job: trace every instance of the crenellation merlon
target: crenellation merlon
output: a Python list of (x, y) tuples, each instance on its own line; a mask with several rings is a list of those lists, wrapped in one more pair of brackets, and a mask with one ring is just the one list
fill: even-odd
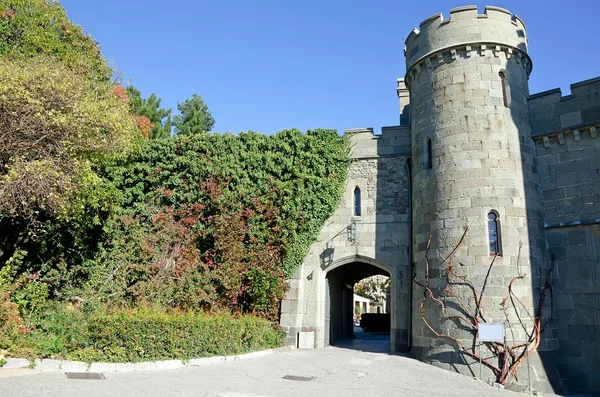
[(409, 127), (403, 126), (387, 126), (381, 128), (381, 134), (375, 134), (373, 128), (366, 128), (346, 129), (345, 133), (350, 135), (350, 140), (351, 150), (350, 154), (351, 158), (364, 160), (369, 159), (375, 159), (385, 157), (411, 157), (411, 132)]
[(529, 96), (528, 102), (533, 131), (534, 135), (554, 134), (557, 131), (568, 129), (573, 129), (595, 124), (600, 118), (600, 77), (595, 78), (571, 84), (571, 93), (568, 95), (563, 95), (562, 90), (558, 88), (534, 94)]
[(450, 20), (457, 20), (471, 18), (478, 18), (478, 10), (477, 6), (463, 6), (461, 7), (454, 8), (450, 10)]
[(426, 29), (430, 26), (436, 24), (434, 25), (439, 25), (444, 19), (442, 13), (438, 13), (438, 14), (433, 15), (426, 19), (421, 22), (418, 31), (415, 27), (415, 30), (417, 30), (417, 35), (421, 31)]
[(584, 95), (588, 95), (592, 92), (600, 92), (600, 76), (595, 78), (589, 79), (571, 84), (570, 86), (571, 92), (571, 96)]
[(562, 92), (560, 88), (556, 88), (554, 89), (548, 90), (533, 94), (530, 95), (528, 99), (533, 100), (537, 98), (547, 97), (556, 96), (557, 93), (559, 98), (562, 97)]
[(366, 128), (358, 128), (346, 129), (344, 130), (345, 134), (350, 134), (353, 138), (357, 136), (357, 139), (373, 139), (402, 137), (410, 137), (410, 126), (399, 126), (385, 126), (381, 127), (381, 133), (375, 133), (374, 129), (370, 127)]
[(365, 128), (355, 128), (345, 129), (344, 132), (346, 134), (356, 135), (357, 134), (370, 134), (374, 136), (376, 136), (374, 133), (374, 129), (371, 127), (367, 127)]
[[(407, 37), (404, 51), (407, 67), (407, 76), (410, 76), (412, 68), (423, 62), (427, 63), (429, 58), (437, 59), (440, 64), (445, 58), (438, 53), (447, 53), (452, 54), (452, 50), (461, 50), (467, 48), (488, 48), (493, 51), (493, 55), (499, 55), (501, 51), (506, 53), (508, 58), (518, 54), (523, 55), (515, 60), (518, 62), (527, 57), (527, 36), (525, 26), (521, 19), (504, 8), (487, 6), (483, 14), (479, 14), (477, 6), (465, 6), (451, 9), (449, 18), (445, 20), (442, 14), (436, 14), (422, 21), (418, 29), (414, 29)], [(528, 58), (524, 63), (530, 73), (531, 63)], [(467, 57), (472, 56), (471, 52), (467, 50)]]
[(486, 6), (485, 9), (485, 16), (482, 15), (482, 17), (486, 17), (492, 19), (497, 19), (509, 21), (513, 21), (512, 15), (510, 11), (506, 9), (500, 7), (492, 6)]
[(566, 95), (562, 95), (562, 90), (559, 88), (552, 89), (538, 93), (530, 95), (529, 100), (534, 101), (537, 99), (550, 97), (554, 98), (554, 102), (564, 101), (580, 95), (588, 95), (594, 92), (600, 92), (600, 77), (590, 79), (570, 84), (571, 94)]
[(479, 14), (477, 6), (474, 5), (470, 6), (463, 6), (454, 8), (450, 10), (450, 19), (444, 19), (443, 14), (439, 13), (433, 15), (427, 18), (420, 23), (418, 28), (414, 28), (406, 39), (405, 44), (407, 44), (410, 40), (414, 40), (419, 37), (422, 31), (429, 29), (434, 29), (445, 23), (469, 19), (475, 20), (480, 19), (499, 20), (509, 22), (516, 26), (526, 30), (526, 26), (520, 17), (503, 8), (494, 6), (486, 6), (483, 14)]

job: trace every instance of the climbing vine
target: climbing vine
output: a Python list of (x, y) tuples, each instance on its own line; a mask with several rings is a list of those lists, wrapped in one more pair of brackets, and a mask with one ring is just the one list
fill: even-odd
[[(264, 135), (252, 132), (238, 134), (210, 134), (195, 136), (178, 136), (169, 140), (146, 142), (140, 151), (126, 164), (110, 170), (110, 177), (123, 193), (125, 200), (123, 207), (125, 213), (143, 215), (149, 208), (141, 204), (156, 201), (162, 206), (202, 203), (204, 191), (200, 186), (207, 180), (217, 178), (227, 182), (226, 199), (228, 208), (237, 203), (248, 206), (257, 198), (278, 210), (278, 215), (272, 226), (282, 230), (281, 238), (285, 243), (282, 249), (283, 270), (286, 277), (290, 277), (303, 260), (325, 221), (339, 204), (350, 161), (348, 138), (337, 134), (334, 130), (317, 129), (303, 134), (298, 130), (285, 130), (273, 135)], [(265, 237), (269, 228), (264, 225), (256, 232), (258, 237)]]
[[(158, 303), (164, 307), (257, 314), (274, 320), (288, 280), (299, 266), (324, 223), (339, 203), (350, 160), (348, 138), (332, 130), (285, 130), (269, 136), (253, 132), (221, 135), (207, 132), (214, 123), (196, 133), (166, 137), (147, 142), (156, 121), (130, 107), (132, 99), (124, 88), (111, 84), (112, 71), (100, 54), (99, 45), (79, 27), (70, 22), (58, 0), (0, 0), (0, 89), (0, 107), (5, 111), (0, 123), (0, 269), (17, 256), (19, 265), (12, 266), (5, 299), (17, 304), (22, 314), (32, 315), (43, 310), (45, 300), (69, 301), (93, 305), (105, 302), (135, 306), (144, 303)], [(184, 116), (176, 122), (177, 129), (193, 128)], [(183, 107), (190, 114), (203, 106), (198, 96), (196, 106)]]

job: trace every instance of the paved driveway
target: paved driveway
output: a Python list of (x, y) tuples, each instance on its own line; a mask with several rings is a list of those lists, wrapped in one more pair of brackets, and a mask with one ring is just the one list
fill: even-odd
[[(41, 373), (30, 370), (19, 370), (23, 376), (9, 376), (8, 370), (0, 370), (0, 396), (51, 396), (72, 397), (115, 396), (142, 397), (160, 396), (263, 397), (299, 397), (338, 396), (342, 397), (401, 396), (454, 396), (458, 397), (479, 396), (502, 396), (507, 397), (523, 395), (497, 389), (468, 377), (440, 369), (403, 356), (361, 351), (337, 347), (330, 347), (325, 349), (282, 351), (272, 355), (234, 362), (226, 362), (209, 366), (188, 368), (168, 371), (155, 371), (131, 373), (105, 373), (105, 380), (81, 380), (67, 379), (63, 373)], [(297, 380), (282, 379), (289, 374)]]

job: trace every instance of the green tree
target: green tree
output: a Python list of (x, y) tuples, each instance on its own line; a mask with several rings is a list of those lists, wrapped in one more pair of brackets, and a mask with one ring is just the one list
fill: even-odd
[(107, 83), (92, 81), (45, 56), (25, 61), (14, 61), (6, 57), (0, 59), (0, 180), (0, 215), (4, 218), (18, 218), (33, 223), (42, 218), (71, 216), (85, 206), (79, 199), (79, 194), (103, 182), (94, 168), (128, 153), (139, 139), (139, 132), (126, 104), (115, 95), (114, 87)]
[(0, 57), (8, 56), (18, 59), (27, 59), (35, 56), (44, 55), (50, 56), (76, 73), (80, 73), (92, 79), (109, 82), (113, 73), (102, 56), (97, 42), (79, 26), (75, 25), (69, 20), (65, 11), (58, 1), (52, 0), (0, 0)]
[(354, 288), (354, 292), (359, 295), (365, 297), (373, 299), (379, 302), (384, 301), (389, 293), (390, 281), (389, 277), (381, 276), (373, 276), (364, 279), (355, 284)]
[(110, 181), (103, 177), (106, 166), (131, 152), (140, 140), (143, 124), (132, 116), (125, 88), (111, 85), (113, 72), (101, 54), (98, 43), (78, 26), (73, 24), (57, 0), (0, 0), (0, 267), (17, 249), (29, 252), (26, 261), (28, 274), (38, 272), (48, 279), (52, 289), (51, 296), (57, 296), (62, 285), (72, 285), (72, 281), (82, 276), (74, 268), (85, 269), (86, 249), (94, 250), (105, 220), (121, 201), (121, 194)]
[(150, 139), (156, 139), (167, 138), (171, 136), (172, 123), (171, 116), (171, 109), (164, 109), (160, 107), (161, 99), (159, 98), (153, 93), (147, 98), (143, 98), (140, 91), (132, 86), (128, 86), (126, 89), (130, 102), (130, 106), (134, 114), (138, 116), (144, 116), (148, 118), (151, 123), (151, 128), (149, 136)]
[(182, 103), (178, 103), (177, 107), (180, 113), (181, 114), (175, 116), (173, 122), (176, 134), (181, 135), (192, 135), (211, 131), (214, 125), (215, 121), (210, 112), (206, 104), (199, 95), (195, 94), (191, 98), (186, 100)]

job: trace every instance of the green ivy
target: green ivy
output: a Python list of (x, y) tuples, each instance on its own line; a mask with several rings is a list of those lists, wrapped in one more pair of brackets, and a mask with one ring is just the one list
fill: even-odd
[(235, 134), (203, 134), (191, 136), (178, 136), (168, 140), (153, 140), (145, 143), (137, 154), (133, 156), (127, 164), (109, 170), (108, 176), (122, 192), (124, 198), (123, 211), (130, 214), (149, 215), (147, 203), (159, 201), (164, 205), (177, 205), (201, 202), (205, 194), (198, 188), (205, 180), (220, 178), (227, 182), (230, 203), (238, 202), (248, 206), (252, 199), (258, 197), (273, 204), (279, 214), (275, 227), (283, 232), (286, 243), (284, 249), (283, 268), (285, 276), (289, 278), (301, 263), (316, 239), (323, 224), (339, 204), (350, 161), (348, 137), (338, 135), (336, 131), (323, 129), (312, 130), (304, 134), (297, 129), (281, 131), (273, 135), (265, 135), (253, 132)]

